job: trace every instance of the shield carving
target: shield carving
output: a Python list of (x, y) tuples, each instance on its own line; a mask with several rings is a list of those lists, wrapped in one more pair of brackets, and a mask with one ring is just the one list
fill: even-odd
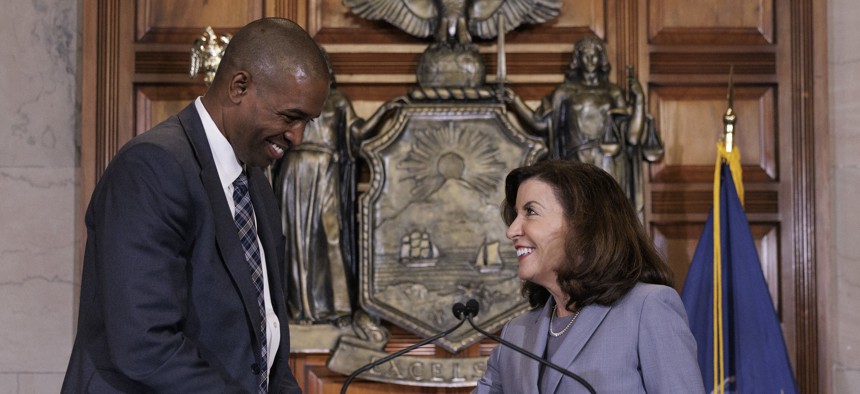
[[(520, 294), (515, 250), (505, 236), (506, 228), (500, 214), (505, 177), (510, 170), (533, 162), (547, 152), (545, 146), (539, 138), (526, 134), (519, 125), (508, 118), (504, 105), (496, 101), (460, 101), (447, 103), (410, 102), (403, 106), (375, 137), (362, 144), (361, 153), (369, 165), (371, 176), (369, 188), (359, 199), (360, 298), (364, 309), (422, 337), (429, 337), (458, 323), (451, 311), (453, 303), (476, 299), (482, 308), (475, 321), (489, 331), (497, 330), (511, 318), (526, 310), (527, 304)], [(481, 339), (481, 335), (467, 325), (435, 343), (454, 354)]]

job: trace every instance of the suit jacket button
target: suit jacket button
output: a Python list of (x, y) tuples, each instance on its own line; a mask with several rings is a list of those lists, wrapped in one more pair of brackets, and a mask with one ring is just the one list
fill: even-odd
[(261, 369), (258, 363), (253, 363), (251, 366), (252, 371), (254, 375), (257, 375), (261, 373)]

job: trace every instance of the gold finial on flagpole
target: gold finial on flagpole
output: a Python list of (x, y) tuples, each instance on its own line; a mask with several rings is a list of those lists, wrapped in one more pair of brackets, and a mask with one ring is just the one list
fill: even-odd
[(736, 120), (736, 116), (733, 110), (733, 64), (730, 69), (729, 83), (728, 88), (727, 99), (728, 107), (723, 117), (724, 129), (724, 140), (726, 148), (726, 152), (731, 152), (733, 148), (734, 131)]

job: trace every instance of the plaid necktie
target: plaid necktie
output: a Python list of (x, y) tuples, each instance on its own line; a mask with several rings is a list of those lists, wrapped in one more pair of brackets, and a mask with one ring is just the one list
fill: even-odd
[(258, 306), (260, 315), (261, 345), (260, 375), (261, 377), (258, 393), (267, 393), (267, 350), (266, 327), (266, 314), (265, 310), (263, 273), (261, 263), (261, 258), (257, 240), (257, 236), (252, 203), (248, 191), (248, 179), (243, 171), (234, 182), (233, 198), (235, 203), (235, 214), (234, 219), (251, 274), (251, 278), (255, 286)]

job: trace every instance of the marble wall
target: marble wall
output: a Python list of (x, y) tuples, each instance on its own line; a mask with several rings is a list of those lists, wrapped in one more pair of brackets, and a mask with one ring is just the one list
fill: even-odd
[[(79, 2), (62, 0), (5, 0), (0, 18), (0, 187), (0, 300), (0, 393), (58, 393), (74, 336), (74, 312), (77, 300), (74, 269), (80, 235), (76, 225), (78, 205), (79, 153), (78, 77), (79, 29)], [(828, 26), (831, 181), (831, 261), (822, 262), (829, 286), (820, 290), (829, 295), (830, 305), (826, 309), (830, 328), (821, 335), (831, 357), (824, 361), (832, 372), (831, 387), (825, 392), (842, 393), (855, 392), (860, 385), (860, 229), (860, 209), (852, 205), (860, 192), (860, 96), (860, 6), (854, 0), (828, 0)]]
[(827, 311), (830, 315), (829, 330), (824, 339), (829, 346), (833, 393), (856, 393), (860, 384), (860, 230), (860, 210), (855, 204), (860, 193), (860, 111), (860, 18), (860, 4), (853, 0), (828, 0), (829, 102), (830, 113), (831, 191), (831, 263), (829, 275), (831, 304)]
[(58, 393), (71, 349), (76, 293), (74, 271), (78, 238), (75, 221), (78, 208), (79, 126), (77, 87), (79, 40), (78, 2), (65, 0), (5, 0), (0, 14), (0, 154), (0, 275), (0, 393)]

